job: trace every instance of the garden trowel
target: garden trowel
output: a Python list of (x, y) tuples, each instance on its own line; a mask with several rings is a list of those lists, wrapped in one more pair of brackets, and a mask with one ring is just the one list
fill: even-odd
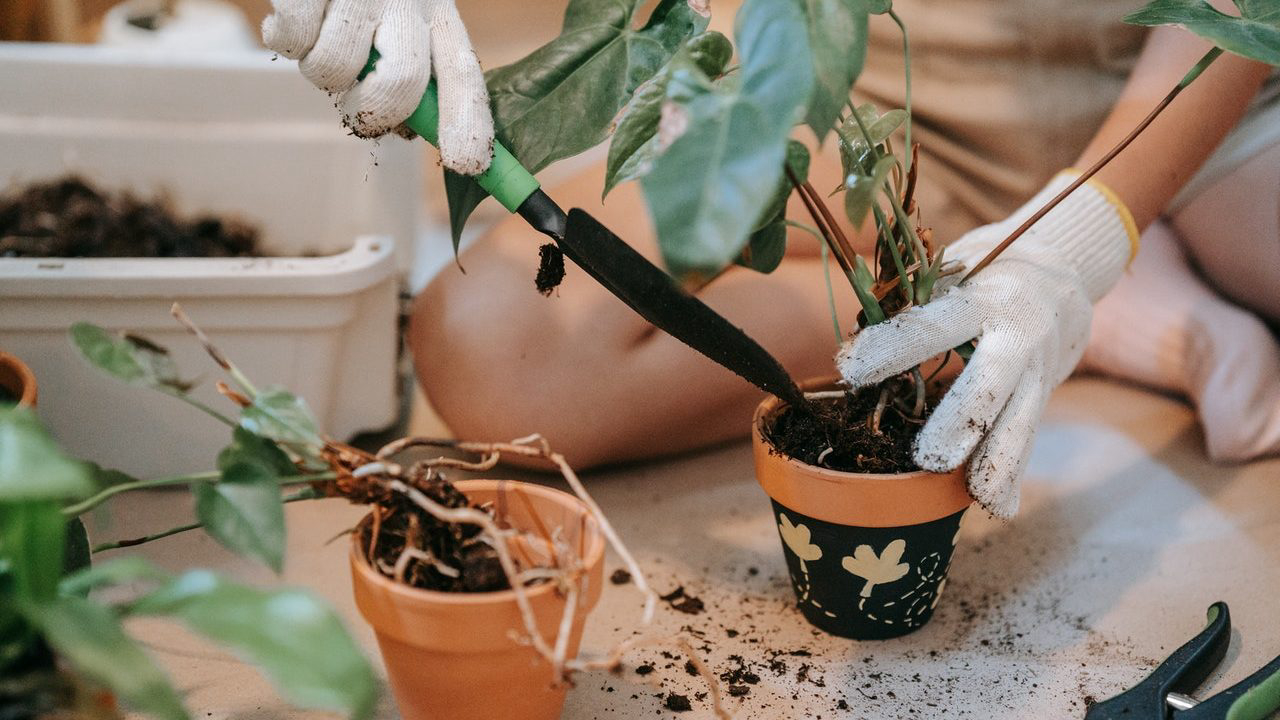
[[(488, 170), (473, 179), (511, 212), (519, 214), (536, 230), (552, 238), (568, 258), (653, 325), (764, 390), (795, 406), (806, 404), (801, 392), (779, 362), (746, 334), (680, 286), (673, 278), (663, 271), (581, 209), (573, 209), (567, 214), (540, 188), (540, 184), (501, 143), (495, 142), (493, 159)], [(433, 79), (420, 104), (404, 124), (434, 145), (438, 142), (437, 91)], [(378, 57), (375, 49), (364, 72), (371, 70)]]

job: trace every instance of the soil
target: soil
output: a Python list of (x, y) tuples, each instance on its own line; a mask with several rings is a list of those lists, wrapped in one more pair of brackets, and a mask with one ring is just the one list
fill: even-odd
[(0, 257), (246, 257), (263, 255), (258, 249), (258, 229), (241, 222), (207, 214), (186, 219), (177, 216), (164, 198), (143, 200), (126, 191), (106, 191), (78, 176), (70, 175), (59, 179), (27, 185), (0, 196)]
[(547, 243), (540, 246), (539, 253), (539, 266), (535, 280), (535, 285), (539, 293), (546, 296), (550, 295), (563, 281), (565, 274), (564, 254), (555, 244)]
[[(403, 582), (413, 587), (446, 592), (483, 592), (510, 589), (495, 550), (479, 539), (480, 528), (474, 525), (443, 523), (400, 495), (393, 495), (384, 503), (379, 503), (382, 518), (373, 566), (386, 576), (396, 580), (394, 569), (404, 548), (410, 543), (439, 561), (439, 565), (413, 558), (405, 567)], [(431, 477), (415, 483), (416, 487), (433, 500), (449, 508), (465, 507), (471, 504), (441, 473)], [(360, 525), (362, 547), (369, 547), (372, 523)], [(457, 578), (441, 570), (440, 565), (457, 570)], [(483, 510), (492, 514), (491, 508), (478, 507)]]
[[(924, 421), (908, 417), (909, 413), (890, 401), (882, 412), (878, 433), (871, 430), (869, 421), (879, 402), (882, 387), (890, 387), (890, 397), (911, 397), (910, 380), (894, 378), (881, 385), (848, 392), (838, 397), (815, 399), (807, 407), (787, 406), (764, 423), (763, 432), (766, 439), (778, 452), (806, 463), (841, 471), (886, 474), (919, 471), (912, 457), (913, 443)], [(926, 406), (926, 417), (931, 407)]]
[(0, 387), (0, 408), (16, 405), (19, 399), (19, 398), (6, 388), (4, 387)]

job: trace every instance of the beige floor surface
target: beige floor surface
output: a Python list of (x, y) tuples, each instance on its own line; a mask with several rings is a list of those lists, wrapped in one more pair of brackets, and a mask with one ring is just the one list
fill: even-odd
[[(794, 609), (794, 601), (767, 501), (754, 482), (748, 445), (742, 443), (692, 456), (587, 475), (588, 484), (661, 592), (681, 585), (706, 603), (707, 611), (696, 616), (661, 610), (655, 624), (664, 635), (690, 634), (717, 673), (733, 666), (730, 656), (741, 655), (761, 677), (748, 696), (730, 702), (739, 718), (1082, 718), (1087, 697), (1105, 698), (1137, 680), (1202, 625), (1205, 608), (1218, 598), (1230, 602), (1236, 629), (1217, 687), (1239, 679), (1280, 652), (1280, 627), (1274, 611), (1280, 591), (1280, 459), (1227, 468), (1207, 463), (1192, 415), (1176, 401), (1098, 380), (1077, 378), (1056, 392), (1037, 443), (1018, 520), (1003, 524), (972, 511), (966, 522), (946, 591), (933, 622), (914, 635), (892, 641), (854, 642), (817, 634)], [(182, 687), (197, 718), (250, 720), (324, 716), (290, 709), (249, 668), (193, 640), (165, 622), (142, 622), (133, 626)], [(702, 683), (656, 648), (630, 653), (623, 673), (582, 676), (566, 705), (565, 718), (648, 718), (677, 716), (661, 708), (661, 694), (672, 691), (691, 695), (695, 709), (680, 718), (711, 718)], [(358, 519), (361, 510), (336, 501), (289, 505), (289, 556), (283, 582), (309, 587), (333, 603), (376, 659), (372, 637), (353, 607), (342, 542), (325, 542)], [(200, 534), (190, 533), (146, 546), (141, 551), (171, 569), (205, 564), (255, 582), (277, 583), (267, 572), (234, 558)], [(136, 534), (188, 517), (190, 502), (183, 493), (157, 493), (135, 497), (118, 507), (109, 535)], [(634, 627), (637, 600), (630, 587), (609, 585), (586, 633), (585, 650), (599, 653)], [(642, 677), (631, 669), (643, 662), (653, 663), (658, 671)], [(379, 717), (396, 717), (393, 704), (384, 698)]]

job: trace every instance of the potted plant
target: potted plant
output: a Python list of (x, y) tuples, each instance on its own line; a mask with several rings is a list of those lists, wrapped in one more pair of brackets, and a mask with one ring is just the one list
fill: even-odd
[[(1138, 24), (1181, 24), (1217, 44), (1115, 150), (1077, 178), (972, 268), (946, 261), (930, 230), (916, 225), (917, 146), (911, 140), (910, 53), (906, 26), (887, 0), (745, 1), (735, 19), (736, 65), (733, 42), (707, 27), (708, 2), (663, 0), (645, 17), (639, 15), (643, 2), (569, 4), (561, 35), (519, 62), (487, 73), (498, 138), (532, 172), (611, 138), (603, 190), (637, 178), (643, 187), (667, 269), (689, 289), (705, 286), (733, 263), (769, 273), (783, 258), (788, 227), (801, 227), (820, 238), (824, 257), (833, 256), (861, 307), (856, 325), (865, 327), (931, 301), (939, 289), (979, 271), (1129, 143), (1224, 50), (1280, 65), (1280, 9), (1273, 1), (1236, 0), (1242, 17), (1228, 17), (1202, 2), (1157, 0), (1127, 19)], [(966, 360), (975, 348), (973, 342), (872, 387), (850, 392), (826, 382), (811, 383), (802, 404), (769, 398), (756, 411), (753, 434), (758, 477), (771, 498), (795, 590), (807, 618), (824, 630), (854, 637), (887, 637), (911, 631), (927, 621), (942, 589), (961, 517), (969, 504), (963, 467), (949, 474), (920, 473), (910, 458), (913, 439), (956, 370), (949, 360)], [(885, 14), (902, 29), (906, 95), (905, 108), (884, 110), (850, 103), (848, 93), (862, 68), (869, 14)], [(797, 123), (809, 127), (820, 143), (834, 133), (847, 180), (835, 189), (852, 224), (874, 223), (876, 241), (872, 258), (856, 254), (818, 191), (807, 180), (809, 150), (790, 136)], [(473, 180), (444, 173), (455, 237), (485, 194)], [(795, 191), (808, 211), (810, 226), (785, 217), (786, 200)], [(845, 339), (831, 302), (837, 344)]]
[[(97, 551), (132, 545), (199, 528), (231, 550), (281, 570), (285, 535), (283, 503), (336, 496), (369, 506), (371, 512), (352, 530), (349, 557), (357, 606), (374, 629), (402, 715), (407, 718), (558, 718), (573, 672), (591, 668), (614, 668), (634, 638), (598, 659), (581, 657), (578, 648), (586, 617), (601, 596), (604, 548), (610, 543), (626, 564), (634, 586), (645, 596), (642, 623), (650, 622), (657, 601), (638, 566), (566, 461), (537, 434), (507, 443), (478, 443), (403, 437), (373, 454), (323, 437), (303, 400), (279, 387), (259, 389), (175, 305), (173, 311), (230, 377), (231, 383), (218, 383), (218, 391), (240, 408), (234, 419), (192, 397), (167, 350), (143, 338), (80, 323), (72, 327), (72, 339), (88, 362), (114, 377), (177, 397), (227, 425), (233, 441), (218, 455), (217, 471), (141, 481), (113, 473), (113, 482), (61, 510), (68, 518), (84, 513), (121, 492), (149, 487), (189, 485), (194, 495), (196, 522), (134, 540), (98, 544)], [(574, 494), (523, 482), (487, 479), (449, 480), (445, 472), (488, 473), (504, 455), (545, 462), (560, 472)], [(420, 448), (457, 451), (474, 457), (410, 457)]]
[(18, 406), (34, 407), (37, 401), (38, 391), (37, 382), (34, 374), (27, 365), (17, 357), (4, 351), (0, 351), (0, 408), (17, 405)]
[[(371, 714), (376, 691), (372, 671), (332, 610), (308, 594), (294, 589), (261, 590), (234, 583), (206, 570), (192, 569), (175, 577), (136, 557), (121, 557), (91, 567), (89, 539), (77, 515), (78, 507), (113, 496), (130, 481), (64, 455), (28, 407), (0, 408), (0, 705), (8, 717), (122, 718), (121, 706), (167, 720), (183, 720), (189, 717), (181, 699), (158, 666), (125, 631), (122, 620), (143, 616), (171, 618), (259, 666), (287, 698), (301, 706), (338, 710), (356, 719)], [(90, 593), (112, 588), (109, 598)]]

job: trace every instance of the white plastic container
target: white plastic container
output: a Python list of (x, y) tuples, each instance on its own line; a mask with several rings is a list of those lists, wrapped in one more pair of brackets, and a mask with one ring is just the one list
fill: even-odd
[(422, 225), (417, 210), (422, 184), (422, 150), (395, 137), (375, 145), (347, 136), (337, 124), (331, 101), (304, 81), (290, 62), (273, 62), (269, 53), (244, 52), (178, 57), (121, 48), (0, 43), (0, 184), (24, 183), (77, 172), (107, 189), (128, 188), (143, 196), (164, 193), (180, 214), (207, 212), (243, 219), (259, 227), (264, 251), (280, 257), (249, 259), (0, 259), (0, 347), (19, 356), (35, 370), (41, 388), (40, 413), (69, 451), (103, 465), (147, 477), (212, 468), (217, 450), (229, 440), (229, 429), (177, 400), (107, 378), (80, 359), (66, 333), (77, 320), (140, 333), (170, 348), (185, 371), (203, 380), (195, 395), (212, 406), (235, 411), (212, 387), (222, 373), (167, 313), (176, 300), (259, 385), (282, 384), (306, 398), (325, 431), (338, 438), (389, 425), (397, 416), (397, 291)]

